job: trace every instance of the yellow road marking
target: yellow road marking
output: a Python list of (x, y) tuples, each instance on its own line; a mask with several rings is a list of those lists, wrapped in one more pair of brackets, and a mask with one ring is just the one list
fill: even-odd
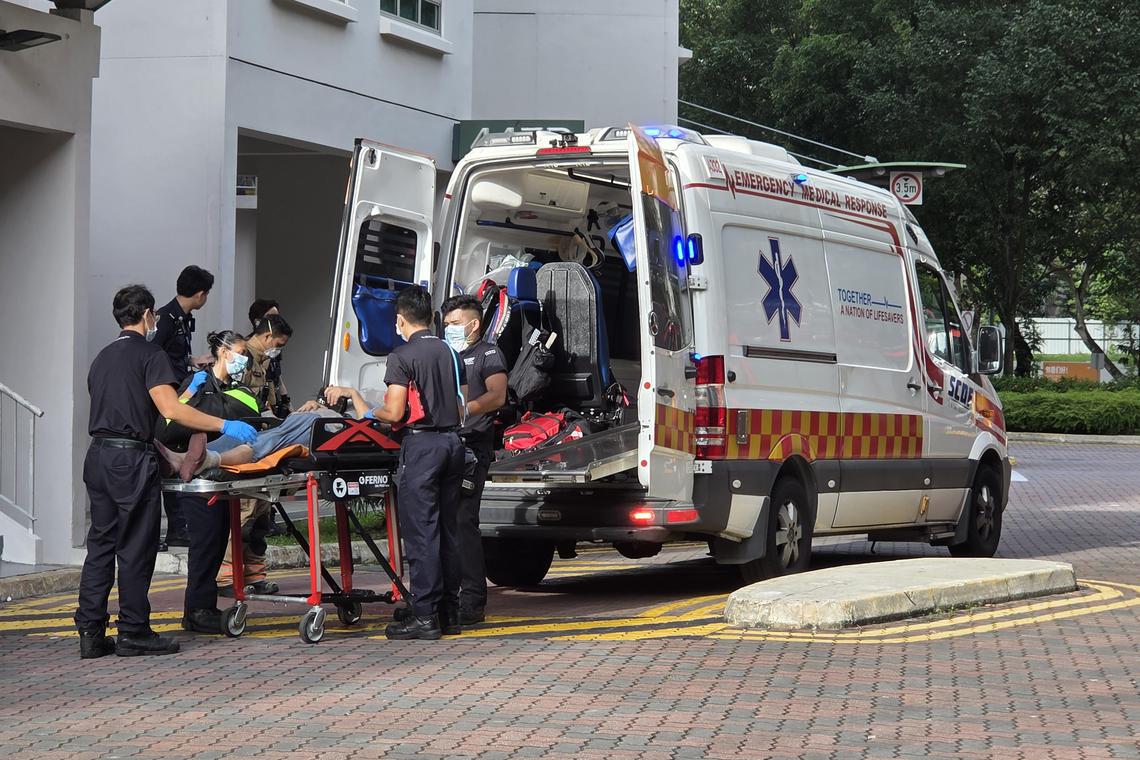
[[(1081, 586), (1094, 589), (1093, 594), (1034, 602), (932, 620), (892, 625), (877, 629), (847, 632), (737, 630), (722, 622), (709, 622), (720, 615), (728, 594), (712, 594), (659, 604), (630, 617), (565, 619), (556, 617), (489, 617), (490, 627), (466, 629), (464, 638), (506, 637), (531, 634), (546, 634), (551, 638), (574, 640), (625, 640), (699, 636), (725, 640), (818, 643), (887, 644), (932, 641), (1003, 630), (1140, 606), (1140, 586), (1106, 581), (1080, 581)], [(250, 612), (246, 638), (279, 638), (295, 635), (296, 626), (304, 612), (303, 605), (295, 605), (295, 614), (259, 616), (256, 610)], [(30, 636), (75, 636), (69, 617), (0, 622), (0, 631), (27, 629)], [(385, 610), (375, 616), (365, 607), (365, 621), (355, 626), (343, 626), (330, 606), (325, 630), (335, 633), (368, 634), (381, 631), (389, 619)], [(167, 632), (180, 630), (181, 610), (153, 612), (155, 631)], [(47, 608), (24, 605), (19, 611), (26, 615), (40, 615), (73, 610), (71, 606)], [(177, 589), (186, 583), (184, 577), (156, 582), (154, 589)], [(1, 618), (20, 614), (10, 607)], [(51, 626), (65, 629), (58, 631), (43, 631)], [(1125, 599), (1123, 589), (1136, 595)]]

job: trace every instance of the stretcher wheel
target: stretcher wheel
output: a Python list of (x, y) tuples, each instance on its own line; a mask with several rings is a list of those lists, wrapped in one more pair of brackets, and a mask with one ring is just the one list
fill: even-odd
[(228, 609), (224, 612), (222, 621), (223, 631), (226, 636), (233, 638), (239, 637), (245, 632), (247, 624), (247, 607), (244, 603), (239, 603)]
[(323, 637), (324, 633), (324, 629), (325, 611), (321, 608), (315, 608), (308, 611), (302, 618), (299, 625), (299, 633), (300, 637), (305, 643), (312, 644), (318, 643)]
[(359, 622), (362, 616), (362, 606), (360, 602), (352, 601), (337, 606), (338, 617), (343, 624), (347, 626), (352, 626)]

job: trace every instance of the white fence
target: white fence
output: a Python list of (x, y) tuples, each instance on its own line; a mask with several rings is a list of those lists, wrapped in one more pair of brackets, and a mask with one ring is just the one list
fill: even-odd
[[(1087, 354), (1091, 353), (1075, 329), (1075, 320), (1068, 318), (1033, 318), (1031, 321), (1042, 339), (1039, 352), (1045, 354)], [(1100, 321), (1091, 320), (1086, 322), (1090, 334), (1105, 351), (1111, 351), (1116, 344), (1127, 343), (1130, 332), (1133, 342), (1140, 342), (1140, 325), (1132, 324), (1107, 325)]]

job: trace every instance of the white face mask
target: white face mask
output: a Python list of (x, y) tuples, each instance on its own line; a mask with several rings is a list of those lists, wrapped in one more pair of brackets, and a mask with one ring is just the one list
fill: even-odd
[(145, 338), (148, 342), (152, 342), (156, 336), (157, 332), (158, 317), (156, 315), (153, 323), (146, 331)]
[(274, 348), (266, 349), (265, 354), (270, 359), (276, 358), (281, 355), (282, 349), (278, 347)]

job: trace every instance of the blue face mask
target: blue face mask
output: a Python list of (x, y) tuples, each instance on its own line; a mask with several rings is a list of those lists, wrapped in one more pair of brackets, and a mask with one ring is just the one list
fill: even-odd
[(226, 362), (226, 370), (232, 379), (237, 379), (244, 372), (249, 360), (247, 356), (240, 354), (234, 354), (233, 358)]
[(447, 343), (457, 352), (461, 352), (468, 346), (467, 325), (446, 325), (444, 332), (444, 337)]

